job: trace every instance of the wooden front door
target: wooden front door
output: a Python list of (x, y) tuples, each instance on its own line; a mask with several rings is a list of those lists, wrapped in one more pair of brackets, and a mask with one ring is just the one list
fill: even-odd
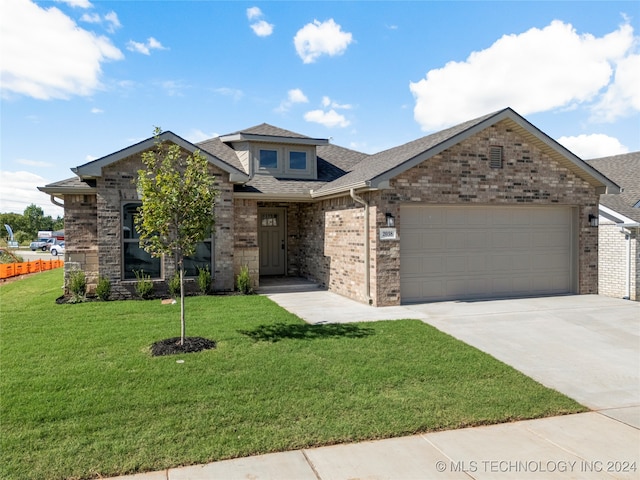
[(263, 208), (258, 210), (259, 247), (260, 275), (284, 275), (286, 271), (285, 219), (286, 219), (285, 209), (281, 208)]

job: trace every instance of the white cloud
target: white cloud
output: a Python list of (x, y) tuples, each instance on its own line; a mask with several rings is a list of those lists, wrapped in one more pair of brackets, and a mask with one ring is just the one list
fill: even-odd
[(100, 88), (101, 63), (124, 58), (122, 52), (107, 38), (82, 29), (70, 18), (54, 7), (44, 9), (29, 1), (15, 0), (3, 0), (3, 14), (0, 18), (0, 28), (3, 38), (3, 56), (0, 68), (2, 79), (2, 96), (7, 98), (14, 94), (28, 96), (39, 99), (68, 98), (73, 95), (88, 96)]
[(269, 23), (264, 20), (260, 20), (250, 26), (256, 35), (260, 37), (265, 37), (271, 35), (273, 32), (274, 25)]
[(196, 143), (211, 139), (220, 135), (217, 133), (206, 133), (199, 129), (194, 129), (187, 134), (184, 138), (188, 141), (192, 143)]
[(152, 49), (162, 50), (167, 49), (157, 40), (153, 37), (149, 37), (145, 43), (138, 42), (131, 40), (127, 43), (127, 48), (128, 50), (146, 55), (150, 55)]
[(619, 139), (603, 134), (593, 134), (587, 135), (583, 134), (576, 136), (564, 136), (557, 139), (558, 143), (562, 145), (578, 156), (583, 159), (588, 159), (597, 158), (621, 154), (628, 153), (629, 149), (620, 143)]
[(640, 55), (635, 54), (622, 59), (617, 63), (614, 81), (609, 86), (607, 90), (602, 97), (592, 108), (592, 115), (591, 120), (599, 122), (612, 122), (621, 117), (624, 117), (640, 110)]
[(105, 111), (99, 108), (95, 107), (91, 109), (91, 113), (96, 114), (101, 114)]
[(243, 91), (239, 89), (225, 87), (222, 87), (214, 89), (214, 92), (224, 96), (232, 97), (236, 101), (241, 99), (244, 95)]
[(34, 204), (42, 208), (45, 214), (54, 217), (65, 215), (63, 209), (52, 204), (49, 199), (49, 196), (37, 190), (37, 186), (43, 186), (51, 182), (38, 175), (25, 171), (10, 172), (8, 171), (0, 171), (0, 182), (3, 186), (0, 195), (0, 212), (12, 212), (22, 214), (28, 205)]
[(101, 24), (105, 23), (107, 24), (106, 28), (109, 33), (113, 33), (122, 26), (117, 15), (113, 10), (103, 17), (96, 13), (86, 13), (81, 16), (80, 20), (87, 23), (96, 24)]
[(320, 110), (313, 110), (308, 112), (304, 115), (304, 119), (309, 122), (317, 123), (329, 128), (338, 126), (339, 127), (346, 127), (350, 125), (350, 121), (347, 120), (343, 115), (339, 114), (333, 109), (327, 112)]
[(296, 51), (305, 64), (315, 62), (322, 55), (334, 56), (343, 54), (352, 40), (352, 34), (347, 32), (342, 31), (342, 27), (336, 23), (332, 18), (325, 22), (315, 21), (306, 25), (295, 34), (294, 41)]
[(94, 6), (87, 0), (54, 0), (59, 3), (64, 3), (72, 7), (77, 8), (81, 8), (86, 9), (91, 8)]
[(304, 103), (308, 103), (308, 99), (301, 89), (290, 89), (288, 93), (287, 99), (282, 101), (280, 105), (275, 109), (278, 112), (284, 112), (288, 110), (295, 104)]
[(81, 16), (80, 20), (84, 22), (89, 23), (98, 24), (102, 22), (102, 18), (99, 14), (95, 13), (86, 13)]
[(175, 97), (179, 97), (183, 96), (183, 91), (191, 87), (182, 81), (167, 80), (157, 83), (165, 92), (169, 96)]
[(322, 101), (322, 103), (323, 107), (328, 108), (330, 107), (334, 109), (351, 109), (353, 105), (347, 104), (340, 104), (333, 101), (327, 96), (323, 96)]
[(262, 12), (260, 8), (258, 7), (249, 7), (251, 8), (247, 8), (246, 12), (247, 14), (247, 18), (250, 20), (258, 19), (262, 17)]
[[(434, 130), (509, 106), (524, 115), (564, 107), (574, 107), (579, 104), (592, 102), (609, 83), (614, 72), (612, 64), (619, 64), (621, 79), (611, 93), (612, 100), (596, 110), (620, 110), (613, 105), (622, 92), (629, 96), (629, 84), (636, 75), (627, 73), (627, 68), (632, 67), (624, 59), (631, 54), (637, 40), (630, 25), (624, 23), (616, 31), (599, 38), (589, 34), (579, 35), (571, 25), (557, 20), (543, 29), (533, 28), (521, 34), (505, 35), (487, 49), (471, 53), (465, 61), (447, 63), (444, 67), (429, 71), (424, 79), (409, 85), (415, 99), (414, 117), (424, 130)], [(639, 95), (636, 88), (634, 97)]]
[(248, 20), (253, 21), (250, 27), (258, 37), (263, 37), (269, 36), (273, 33), (274, 25), (269, 23), (262, 19), (263, 15), (262, 11), (257, 7), (251, 7), (246, 10)]

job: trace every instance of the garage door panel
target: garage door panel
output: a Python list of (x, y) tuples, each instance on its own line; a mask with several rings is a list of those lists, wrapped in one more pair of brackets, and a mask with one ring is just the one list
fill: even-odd
[(498, 207), (402, 206), (400, 214), (401, 292), (403, 301), (430, 301), (454, 299), (468, 299), (560, 293), (570, 293), (573, 277), (572, 212), (570, 207), (535, 208), (531, 207)]

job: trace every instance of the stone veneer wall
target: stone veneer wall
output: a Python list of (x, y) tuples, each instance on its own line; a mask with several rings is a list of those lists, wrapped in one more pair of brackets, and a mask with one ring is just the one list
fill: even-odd
[[(626, 236), (614, 222), (602, 221), (602, 216), (599, 228), (599, 293), (610, 297), (623, 298), (627, 296), (627, 243)], [(630, 276), (630, 287), (629, 291), (631, 300), (640, 300), (639, 289), (639, 278), (640, 253), (639, 244), (640, 240), (636, 229), (632, 229), (629, 241), (631, 267)]]
[[(132, 156), (104, 168), (102, 177), (97, 180), (97, 230), (99, 234), (97, 240), (99, 255), (99, 273), (111, 281), (112, 294), (113, 298), (128, 298), (133, 296), (135, 291), (135, 280), (123, 280), (121, 271), (122, 251), (122, 227), (121, 218), (123, 204), (139, 201), (135, 181), (137, 171), (144, 167), (139, 156)], [(228, 174), (210, 164), (210, 171), (215, 177), (215, 186), (219, 194), (216, 199), (215, 214), (216, 218), (214, 252), (213, 286), (215, 290), (229, 291), (233, 289), (234, 278), (233, 273), (233, 188), (228, 179)], [(154, 280), (156, 293), (166, 292), (165, 280), (172, 277), (176, 269), (174, 259), (165, 257), (162, 272), (162, 278)]]
[(64, 201), (65, 209), (64, 213), (66, 244), (64, 275), (65, 294), (69, 294), (68, 285), (70, 271), (80, 270), (84, 271), (87, 281), (88, 293), (94, 293), (98, 282), (99, 272), (97, 237), (97, 223), (96, 218), (97, 204), (95, 195), (66, 195)]

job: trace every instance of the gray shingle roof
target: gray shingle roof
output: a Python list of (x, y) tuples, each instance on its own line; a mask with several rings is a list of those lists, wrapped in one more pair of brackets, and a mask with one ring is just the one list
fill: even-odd
[(246, 134), (259, 135), (280, 137), (293, 138), (312, 138), (307, 136), (271, 125), (266, 123), (261, 124), (229, 134), (227, 135)]
[(360, 162), (351, 172), (319, 190), (318, 193), (323, 193), (328, 190), (334, 190), (364, 182), (369, 181), (386, 173), (391, 172), (436, 146), (444, 143), (459, 134), (481, 123), (499, 112), (492, 113), (410, 142), (378, 153), (370, 156), (365, 160)]
[(317, 170), (318, 176), (317, 180), (279, 178), (268, 175), (255, 175), (250, 181), (243, 185), (236, 185), (234, 191), (238, 193), (260, 193), (271, 196), (285, 195), (289, 196), (293, 195), (302, 198), (311, 199), (309, 191), (319, 189), (328, 183), (341, 177), (351, 171), (358, 163), (367, 158), (367, 154), (330, 144), (317, 146)]
[(221, 141), (219, 137), (216, 137), (194, 144), (200, 149), (218, 158), (238, 170), (246, 172), (235, 151), (230, 147)]
[(587, 163), (615, 182), (623, 188), (622, 193), (615, 195), (601, 195), (600, 200), (601, 204), (637, 222), (640, 222), (640, 208), (633, 208), (640, 200), (640, 152), (631, 153), (588, 160)]

